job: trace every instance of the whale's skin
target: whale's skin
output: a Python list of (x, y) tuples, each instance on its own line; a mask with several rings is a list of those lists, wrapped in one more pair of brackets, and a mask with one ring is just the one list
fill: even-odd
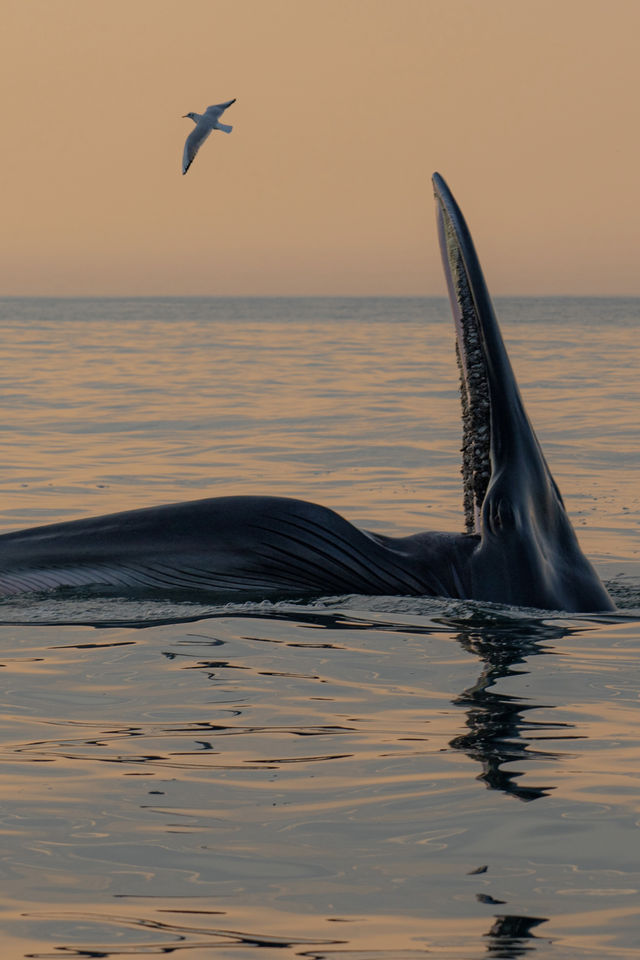
[(396, 538), (361, 530), (327, 507), (300, 500), (266, 496), (228, 496), (146, 508), (47, 525), (0, 535), (0, 596), (67, 588), (105, 595), (207, 598), (210, 602), (300, 599), (343, 594), (439, 596), (576, 612), (611, 610), (614, 605), (589, 561), (584, 556), (523, 405), (467, 225), (445, 181), (436, 173), (433, 178), (441, 251), (455, 323), (463, 405), (463, 474), (466, 533), (427, 532)]

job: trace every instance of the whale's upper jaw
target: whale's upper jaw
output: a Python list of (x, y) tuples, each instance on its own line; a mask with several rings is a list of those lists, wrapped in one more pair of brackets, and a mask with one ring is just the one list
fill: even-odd
[(526, 605), (569, 610), (598, 610), (614, 608), (611, 600), (580, 548), (557, 485), (552, 476), (524, 407), (472, 239), (464, 218), (444, 179), (436, 173), (433, 178), (441, 253), (456, 330), (456, 347), (460, 372), (463, 425), (462, 466), (466, 531), (481, 536), (472, 573), (474, 597)]

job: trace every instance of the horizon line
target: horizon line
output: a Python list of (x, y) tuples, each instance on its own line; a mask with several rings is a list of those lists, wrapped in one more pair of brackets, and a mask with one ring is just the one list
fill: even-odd
[[(56, 294), (50, 293), (28, 294), (0, 294), (0, 302), (14, 300), (197, 300), (321, 300), (448, 300), (447, 294), (295, 294), (147, 294), (143, 293), (131, 294)], [(633, 294), (628, 293), (612, 294), (559, 293), (514, 293), (492, 294), (495, 300), (516, 299), (570, 299), (609, 300), (640, 299), (640, 292)]]

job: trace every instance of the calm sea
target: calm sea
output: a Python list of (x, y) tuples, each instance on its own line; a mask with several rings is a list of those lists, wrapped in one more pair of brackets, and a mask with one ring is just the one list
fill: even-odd
[[(640, 299), (501, 299), (497, 308), (526, 405), (587, 554), (601, 571), (620, 610), (611, 616), (573, 616), (446, 600), (349, 596), (322, 598), (310, 605), (249, 604), (225, 607), (52, 595), (0, 602), (0, 877), (0, 945), (6, 958), (185, 956), (185, 960), (407, 960), (411, 958), (637, 958), (640, 939), (640, 387)], [(329, 505), (357, 524), (382, 533), (462, 529), (457, 381), (449, 307), (442, 299), (13, 299), (1, 301), (3, 461), (0, 477), (0, 531), (145, 505), (235, 493), (285, 494)]]

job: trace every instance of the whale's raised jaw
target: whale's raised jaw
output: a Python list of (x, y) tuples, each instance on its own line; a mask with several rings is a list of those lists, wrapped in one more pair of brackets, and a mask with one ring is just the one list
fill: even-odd
[(471, 561), (470, 592), (475, 598), (572, 611), (613, 609), (613, 603), (588, 560), (582, 553), (559, 491), (524, 408), (472, 238), (464, 218), (444, 179), (437, 172), (433, 177), (440, 248), (456, 330), (456, 348), (459, 366), (463, 425), (462, 466), (466, 530), (481, 537)]

